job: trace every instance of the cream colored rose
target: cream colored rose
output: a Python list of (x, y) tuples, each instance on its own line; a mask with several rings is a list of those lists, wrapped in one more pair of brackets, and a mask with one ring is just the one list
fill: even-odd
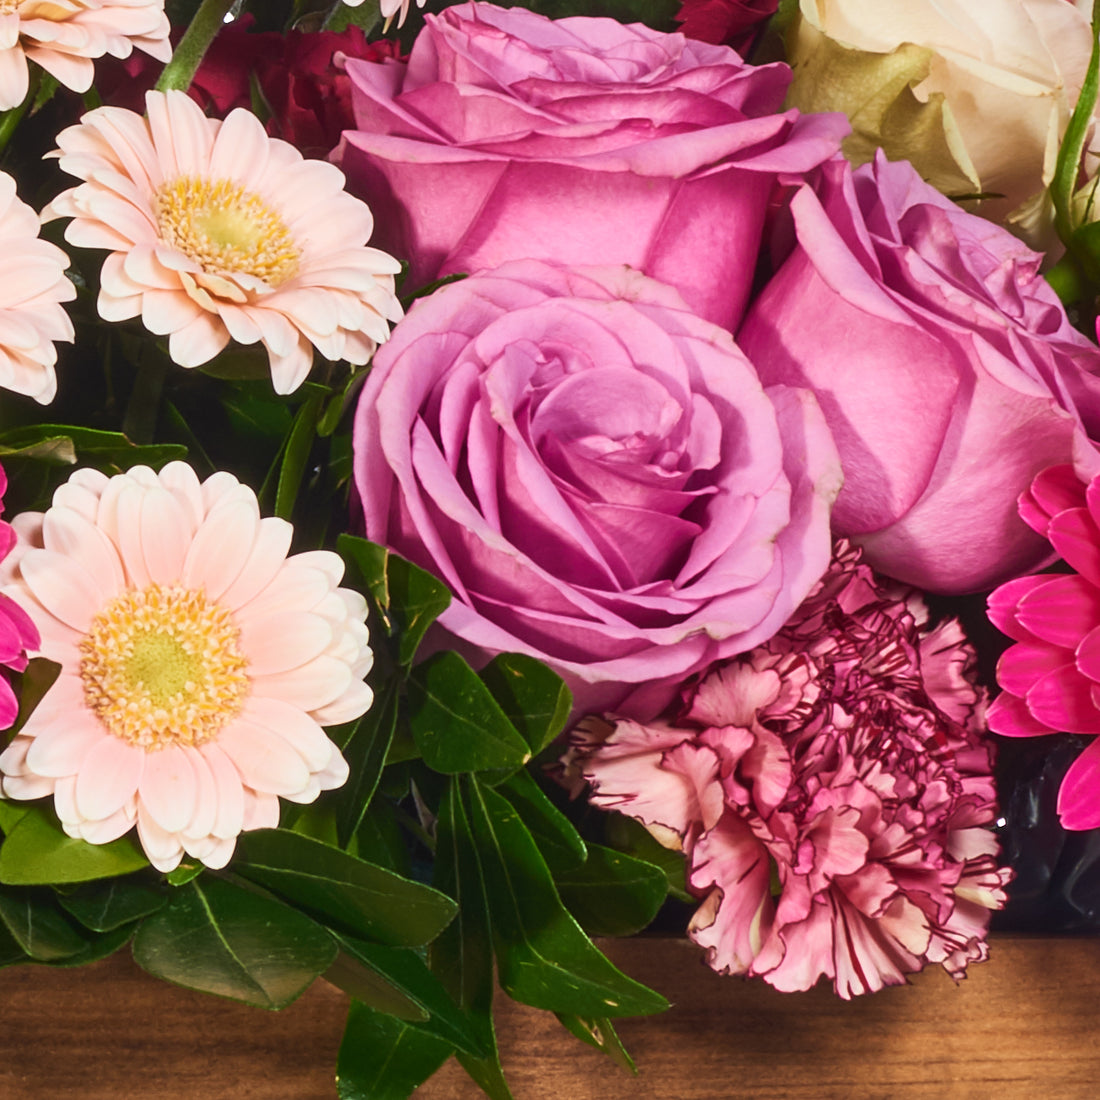
[(1044, 190), (1051, 177), (1060, 140), (1083, 81), (1091, 49), (1089, 22), (1078, 6), (1063, 0), (891, 0), (800, 0), (800, 13), (789, 30), (788, 49), (794, 75), (788, 103), (806, 111), (844, 111), (854, 128), (843, 149), (856, 165), (869, 160), (880, 145), (891, 159), (910, 159), (928, 181), (951, 197), (984, 196), (964, 201), (969, 209), (1005, 224), (1038, 248), (1050, 244), (1050, 209)]

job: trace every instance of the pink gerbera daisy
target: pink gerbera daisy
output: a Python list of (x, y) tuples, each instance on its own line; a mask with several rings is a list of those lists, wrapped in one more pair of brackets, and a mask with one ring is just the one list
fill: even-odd
[[(22, 608), (8, 597), (0, 595), (0, 666), (18, 672), (24, 671), (27, 664), (27, 649), (36, 649), (39, 644), (39, 635), (33, 624)], [(0, 676), (0, 729), (6, 729), (12, 725), (18, 713), (18, 704), (11, 686), (6, 677)], [(0, 560), (9, 554), (15, 542), (15, 535), (10, 525), (0, 520)], [(7, 480), (4, 471), (0, 467), (0, 498), (6, 490)]]
[(149, 92), (145, 118), (123, 108), (100, 107), (57, 136), (61, 168), (87, 182), (61, 194), (44, 210), (44, 217), (70, 216), (65, 239), (79, 246), (111, 249), (102, 269), (98, 311), (108, 321), (140, 316), (149, 331), (169, 337), (169, 355), (180, 366), (194, 367), (210, 361), (232, 339), (244, 344), (261, 343), (268, 352), (275, 389), (282, 394), (295, 390), (311, 370), (314, 346), (329, 360), (365, 364), (402, 312), (393, 287), (400, 265), (391, 255), (365, 245), (374, 229), (370, 208), (344, 191), (342, 172), (324, 161), (305, 160), (290, 143), (268, 137), (257, 116), (238, 108), (223, 121), (207, 119), (198, 105), (182, 92)]
[(0, 387), (29, 396), (44, 404), (52, 400), (56, 392), (55, 366), (57, 355), (54, 341), (72, 341), (74, 333), (72, 324), (60, 303), (75, 298), (75, 289), (65, 274), (68, 258), (62, 250), (39, 237), (40, 221), (33, 209), (17, 198), (14, 179), (0, 171)]
[(982, 698), (965, 676), (973, 656), (954, 621), (930, 629), (925, 608), (914, 590), (883, 586), (844, 544), (821, 582), (776, 637), (742, 657), (718, 666), (686, 691), (683, 710), (667, 723), (587, 720), (574, 736), (571, 766), (593, 785), (592, 802), (638, 818), (662, 842), (686, 852), (689, 888), (702, 900), (688, 930), (717, 971), (759, 976), (782, 991), (806, 990), (825, 976), (844, 999), (899, 982), (928, 963), (941, 963), (954, 977), (987, 954), (985, 935), (991, 909), (1003, 906), (1009, 872), (997, 865), (997, 838), (986, 827), (996, 814), (988, 751), (981, 743)]
[(33, 61), (65, 86), (80, 93), (90, 89), (93, 79), (93, 59), (109, 54), (121, 58), (128, 57), (135, 46), (164, 63), (172, 54), (169, 38), (170, 25), (164, 11), (164, 0), (0, 0), (0, 110), (9, 110), (21, 104), (29, 90), (28, 60)]
[[(996, 674), (1003, 691), (990, 708), (989, 726), (1003, 736), (1026, 737), (1062, 732), (1100, 735), (1100, 475), (1086, 487), (1070, 466), (1057, 466), (1041, 472), (1019, 502), (1024, 520), (1047, 539), (1075, 573), (1042, 574), (1020, 577), (997, 588), (989, 597), (990, 621), (1016, 642), (1002, 654)], [(1061, 783), (1057, 807), (1062, 825), (1069, 830), (1100, 828), (1100, 739), (1099, 735), (1072, 764)]]
[(293, 528), (283, 520), (260, 517), (255, 493), (224, 472), (200, 482), (189, 466), (176, 461), (157, 473), (143, 466), (110, 478), (92, 470), (79, 470), (56, 492), (49, 511), (16, 516), (17, 546), (0, 565), (2, 592), (24, 606), (41, 635), (39, 653), (62, 666), (57, 680), (0, 758), (4, 796), (26, 800), (50, 795), (67, 834), (104, 844), (134, 827), (153, 866), (165, 871), (177, 866), (184, 852), (212, 867), (225, 866), (240, 831), (278, 825), (278, 796), (305, 803), (346, 781), (348, 766), (321, 726), (348, 721), (367, 711), (373, 695), (363, 680), (372, 663), (363, 597), (338, 585), (344, 567), (335, 553), (319, 551), (287, 556)]

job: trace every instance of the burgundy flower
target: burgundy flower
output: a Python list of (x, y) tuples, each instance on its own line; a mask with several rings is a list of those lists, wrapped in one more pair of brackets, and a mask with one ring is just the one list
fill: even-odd
[[(997, 677), (1003, 691), (990, 708), (989, 727), (1004, 736), (1025, 737), (1061, 732), (1100, 735), (1100, 476), (1086, 487), (1068, 465), (1043, 470), (1020, 500), (1020, 512), (1025, 521), (1049, 541), (1076, 573), (1026, 575), (1001, 586), (989, 596), (989, 617), (997, 627), (1015, 641), (998, 662)], [(1100, 737), (1079, 756), (1063, 779), (1057, 804), (1061, 822), (1066, 829), (1082, 830), (1100, 827)]]
[[(367, 42), (361, 29), (353, 25), (341, 32), (252, 32), (253, 18), (249, 14), (222, 29), (210, 47), (187, 93), (211, 115), (223, 118), (236, 107), (253, 108), (254, 83), (270, 113), (266, 126), (269, 134), (291, 142), (307, 156), (324, 158), (338, 142), (342, 131), (354, 127), (350, 85), (342, 64), (346, 57), (378, 62), (400, 56), (398, 43), (387, 40)], [(109, 67), (96, 85), (105, 104), (143, 112), (145, 92), (152, 88), (162, 66), (136, 54)]]
[(592, 802), (637, 817), (664, 843), (685, 850), (690, 890), (703, 901), (689, 928), (690, 937), (706, 948), (710, 965), (721, 972), (758, 975), (782, 991), (805, 990), (825, 975), (841, 997), (877, 990), (934, 961), (959, 978), (970, 961), (985, 959), (989, 910), (1001, 907), (1010, 872), (997, 866), (996, 837), (984, 827), (995, 815), (989, 752), (979, 741), (984, 699), (967, 678), (972, 653), (954, 620), (932, 627), (917, 592), (897, 585), (885, 589), (847, 544), (841, 543), (829, 572), (783, 630), (747, 655), (718, 666), (685, 692), (683, 707), (672, 721), (645, 726), (633, 721), (589, 719), (575, 733), (573, 756), (593, 789)]
[(681, 5), (676, 17), (682, 31), (687, 37), (717, 45), (730, 45), (741, 51), (749, 44), (757, 31), (777, 10), (779, 0), (681, 0)]

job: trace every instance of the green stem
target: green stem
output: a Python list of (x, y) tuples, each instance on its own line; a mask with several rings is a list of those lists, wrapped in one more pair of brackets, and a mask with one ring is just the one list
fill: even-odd
[(171, 59), (165, 67), (156, 85), (158, 91), (187, 90), (207, 50), (224, 24), (224, 19), (236, 0), (203, 0), (183, 37), (176, 48)]

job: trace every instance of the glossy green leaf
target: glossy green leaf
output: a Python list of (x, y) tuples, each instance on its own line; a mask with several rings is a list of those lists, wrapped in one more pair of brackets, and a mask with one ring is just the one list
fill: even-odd
[(199, 862), (184, 861), (171, 871), (167, 872), (166, 877), (168, 883), (174, 887), (180, 887), (200, 876), (205, 868), (203, 864)]
[(586, 932), (594, 936), (629, 936), (645, 928), (655, 917), (669, 891), (666, 875), (660, 867), (602, 846), (589, 844), (587, 860), (583, 864), (555, 875), (555, 883), (562, 901)]
[(358, 722), (343, 753), (349, 767), (349, 780), (331, 797), (336, 813), (337, 838), (340, 845), (346, 847), (359, 828), (367, 812), (381, 776), (394, 735), (398, 710), (399, 684), (395, 679), (391, 679), (369, 710)]
[(571, 1014), (557, 1013), (557, 1017), (562, 1026), (577, 1038), (608, 1055), (616, 1064), (634, 1074), (638, 1073), (634, 1061), (622, 1043), (610, 1019), (605, 1017), (597, 1019), (585, 1018)]
[(292, 516), (302, 480), (316, 436), (317, 423), (323, 398), (315, 394), (307, 399), (297, 410), (285, 447), (277, 485), (274, 513), (277, 517), (289, 520)]
[(242, 875), (278, 893), (336, 930), (396, 946), (420, 946), (433, 940), (452, 918), (457, 908), (451, 899), (433, 889), (310, 838), (281, 829), (244, 832), (238, 843), (238, 856), (233, 868)]
[(468, 787), (470, 823), (482, 862), (501, 986), (516, 1000), (549, 1010), (593, 1017), (653, 1014), (668, 1008), (666, 999), (624, 975), (596, 948), (561, 902), (548, 869), (533, 838), (512, 806), (498, 792), (480, 785), (471, 777)]
[(339, 1100), (405, 1100), (445, 1062), (454, 1050), (450, 1044), (413, 1024), (376, 1011), (358, 1002), (353, 1002), (338, 1057), (336, 1081)]
[(430, 964), (453, 998), (469, 1015), (475, 1034), (488, 1053), (480, 1058), (461, 1051), (457, 1052), (458, 1060), (474, 1082), (493, 1100), (512, 1100), (499, 1059), (492, 1013), (495, 983), (492, 939), (483, 881), (475, 843), (459, 793), (459, 781), (454, 779), (441, 802), (436, 828), (437, 843), (434, 884), (459, 900), (459, 912), (454, 921), (430, 947)]
[(684, 852), (667, 848), (658, 842), (640, 822), (624, 814), (610, 813), (605, 816), (604, 837), (612, 847), (661, 868), (666, 877), (668, 892), (677, 899), (690, 903), (698, 900), (687, 889), (686, 877), (687, 873)]
[(480, 676), (504, 712), (527, 742), (533, 754), (537, 754), (560, 734), (572, 708), (572, 694), (562, 679), (542, 662), (523, 654), (505, 653), (497, 656), (480, 672)]
[(51, 891), (43, 889), (22, 888), (0, 890), (0, 920), (21, 949), (33, 960), (48, 962), (75, 955), (86, 948), (89, 941), (60, 909)]
[(512, 805), (532, 835), (550, 870), (556, 874), (584, 865), (587, 855), (586, 844), (571, 822), (550, 800), (530, 773), (525, 769), (516, 773), (498, 788)]
[(51, 813), (36, 805), (31, 811), (22, 816), (0, 847), (0, 883), (27, 885), (82, 882), (122, 875), (148, 866), (148, 861), (141, 849), (128, 835), (107, 844), (95, 845), (67, 836)]
[(58, 897), (60, 905), (88, 929), (98, 932), (108, 932), (149, 915), (162, 907), (168, 900), (168, 893), (146, 875), (128, 876), (85, 884)]
[(32, 804), (11, 801), (4, 799), (0, 799), (0, 829), (6, 837), (13, 830), (16, 824), (34, 808)]
[(411, 669), (408, 690), (410, 726), (424, 762), (435, 771), (448, 774), (496, 769), (519, 769), (531, 755), (527, 744), (493, 698), (486, 686), (460, 655), (452, 651), (444, 651)]
[(82, 950), (72, 955), (49, 961), (47, 965), (56, 968), (74, 968), (86, 965), (108, 957), (126, 945), (134, 935), (136, 926), (132, 924), (122, 926), (92, 937)]
[(430, 573), (396, 555), (390, 554), (387, 566), (390, 611), (400, 636), (398, 659), (402, 665), (410, 665), (427, 630), (450, 604), (452, 597), (448, 587)]
[[(404, 1019), (421, 1022), (425, 1029), (455, 1046), (480, 1057), (486, 1054), (485, 1048), (474, 1033), (471, 1022), (450, 996), (438, 977), (430, 970), (419, 953), (409, 948), (395, 948), (338, 935), (337, 940), (347, 956), (376, 979), (380, 979), (403, 998), (409, 1008), (417, 1013), (392, 1013)], [(352, 996), (377, 1008), (383, 1007), (361, 996), (357, 989), (335, 982)]]
[(346, 563), (353, 566), (365, 588), (366, 592), (370, 594), (384, 618), (387, 629), (393, 630), (388, 615), (390, 602), (386, 567), (391, 553), (384, 547), (357, 536), (342, 533), (337, 540), (337, 550)]
[(273, 1010), (289, 1004), (331, 965), (337, 954), (337, 944), (327, 932), (294, 908), (223, 879), (211, 876), (195, 880), (173, 892), (167, 904), (143, 922), (134, 941), (133, 954), (138, 964), (152, 975), (184, 986)]
[(4, 924), (0, 921), (0, 968), (27, 963), (31, 961), (25, 952)]
[(22, 426), (0, 434), (0, 453), (7, 458), (30, 458), (59, 465), (90, 465), (109, 473), (117, 473), (141, 462), (156, 469), (174, 459), (186, 459), (187, 449), (179, 444), (160, 444), (136, 445), (124, 433), (92, 429), (80, 426), (48, 423)]

